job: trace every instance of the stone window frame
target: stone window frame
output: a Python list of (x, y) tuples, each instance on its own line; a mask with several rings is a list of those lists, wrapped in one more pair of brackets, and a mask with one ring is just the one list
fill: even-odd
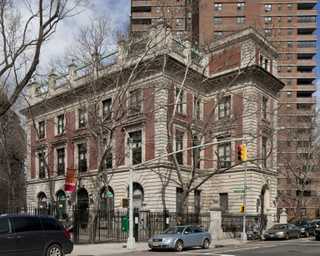
[(42, 120), (38, 122), (38, 139), (41, 140), (47, 139), (46, 138), (46, 120)]
[[(64, 139), (60, 140), (51, 142), (51, 144), (54, 150), (53, 153), (54, 161), (53, 159), (54, 167), (53, 165), (56, 176), (62, 176), (66, 174), (66, 171), (68, 163), (68, 156), (67, 143), (67, 139)], [(58, 175), (58, 150), (61, 150), (59, 149), (64, 149), (64, 174), (62, 174)]]
[[(90, 171), (90, 148), (89, 144), (90, 142), (89, 138), (90, 134), (86, 133), (84, 134), (83, 134), (72, 137), (72, 142), (74, 145), (73, 159), (74, 161), (74, 169), (77, 169), (78, 173), (89, 173)], [(87, 168), (86, 172), (80, 172), (79, 169), (79, 147), (82, 143), (83, 144), (86, 146), (86, 158)]]
[(271, 121), (270, 120), (270, 99), (267, 97), (263, 95), (261, 99), (261, 114), (262, 120), (263, 120), (267, 122)]
[[(62, 112), (64, 113), (61, 113), (57, 115), (56, 114), (55, 121), (55, 136), (60, 136), (65, 134), (66, 132), (66, 113)], [(60, 119), (63, 115), (62, 131), (60, 131), (61, 128)]]
[[(113, 104), (114, 100), (113, 97), (106, 97), (102, 99), (100, 105), (100, 109), (99, 114), (102, 118), (106, 118), (106, 120), (111, 120), (113, 115)], [(105, 110), (105, 103), (110, 101), (111, 104), (110, 105), (108, 111), (109, 111), (109, 115), (107, 117)]]
[(214, 10), (217, 11), (221, 11), (223, 8), (223, 4), (221, 3), (214, 3)]
[(48, 161), (46, 158), (48, 155), (48, 145), (46, 144), (42, 144), (33, 148), (35, 168), (35, 179), (44, 179), (48, 178), (47, 175), (47, 170), (45, 166), (45, 177), (41, 178), (40, 177), (40, 161), (39, 156), (40, 154), (44, 154), (44, 158), (48, 165)]
[[(175, 151), (180, 150), (180, 147), (178, 150), (177, 139), (177, 134), (183, 135), (182, 136), (182, 144), (181, 149), (185, 148), (186, 148), (187, 142), (187, 135), (186, 130), (182, 127), (178, 125), (174, 125), (173, 140), (173, 150)], [(187, 151), (184, 151), (180, 153), (182, 158), (182, 163), (178, 161), (179, 164), (180, 165), (185, 165), (187, 162)], [(178, 160), (178, 158), (176, 159)]]
[[(193, 120), (196, 120), (203, 121), (203, 112), (204, 114), (203, 105), (203, 98), (199, 96), (193, 95)], [(196, 106), (196, 102), (198, 103)]]
[[(221, 101), (217, 103), (218, 105), (218, 107), (216, 109), (216, 114), (215, 112), (217, 119), (216, 117), (217, 122), (218, 120), (222, 120), (228, 118), (232, 118), (233, 114), (232, 116), (233, 102), (233, 98), (231, 94), (227, 94), (222, 97)], [(224, 116), (221, 116), (220, 113), (221, 113), (220, 108), (222, 104), (224, 108)], [(229, 102), (229, 106), (230, 107), (226, 108), (226, 104), (227, 100)], [(230, 111), (227, 111), (228, 110)]]
[(129, 91), (127, 95), (128, 99), (128, 103), (127, 110), (128, 108), (128, 113), (130, 116), (135, 115), (141, 114), (143, 109), (143, 89), (137, 87)]
[(174, 92), (174, 99), (176, 103), (176, 113), (182, 115), (186, 115), (186, 107), (187, 109), (186, 103), (187, 91), (182, 89), (181, 88), (181, 93), (180, 93), (178, 101), (176, 101), (177, 94), (180, 92), (180, 89), (176, 88)]

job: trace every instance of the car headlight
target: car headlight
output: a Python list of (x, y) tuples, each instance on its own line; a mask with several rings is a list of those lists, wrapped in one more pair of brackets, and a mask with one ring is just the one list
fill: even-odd
[(283, 232), (278, 232), (275, 234), (280, 235), (284, 235), (286, 233), (282, 231)]
[(149, 240), (151, 243), (153, 240), (152, 236)]
[(161, 241), (165, 242), (169, 242), (173, 241), (173, 238), (165, 238)]
[(300, 231), (305, 231), (305, 228), (300, 228)]

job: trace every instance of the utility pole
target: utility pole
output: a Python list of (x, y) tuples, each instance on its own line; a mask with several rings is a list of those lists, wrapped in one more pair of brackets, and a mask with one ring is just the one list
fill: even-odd
[(133, 236), (133, 139), (131, 138), (129, 138), (129, 235), (127, 241), (127, 248), (130, 249), (135, 249), (135, 239)]

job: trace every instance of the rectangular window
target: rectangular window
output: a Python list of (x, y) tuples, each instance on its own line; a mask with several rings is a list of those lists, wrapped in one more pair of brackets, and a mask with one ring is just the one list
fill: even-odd
[(56, 118), (58, 119), (57, 134), (59, 135), (63, 134), (65, 130), (65, 116), (63, 113), (62, 115), (60, 115)]
[(183, 96), (184, 92), (182, 91), (177, 90), (176, 93), (176, 111), (179, 113), (183, 113)]
[[(175, 141), (176, 145), (176, 151), (182, 150), (183, 148), (183, 139), (184, 133), (179, 131), (176, 131)], [(178, 152), (180, 153), (176, 153), (176, 156), (178, 163), (182, 165), (183, 163), (183, 152)]]
[(201, 102), (200, 99), (196, 97), (194, 99), (194, 119), (199, 120), (200, 120), (200, 116), (201, 117), (200, 115), (201, 111), (200, 113), (201, 104), (200, 106)]
[(290, 16), (287, 17), (287, 22), (290, 23), (292, 22), (292, 17)]
[(45, 121), (42, 121), (38, 123), (39, 131), (39, 139), (44, 139), (45, 137)]
[(292, 92), (291, 91), (287, 91), (287, 98), (291, 98), (292, 94)]
[(292, 55), (293, 54), (289, 53), (287, 55), (287, 60), (292, 60)]
[(287, 47), (290, 48), (292, 48), (292, 42), (290, 41), (287, 42)]
[(288, 73), (292, 72), (292, 67), (290, 66), (287, 67), (287, 72), (290, 72)]
[(287, 30), (287, 34), (290, 35), (292, 35), (292, 28), (288, 28)]
[(271, 29), (265, 29), (265, 36), (271, 36)]
[(289, 78), (287, 80), (287, 85), (292, 85), (292, 80), (293, 79)]
[(278, 22), (281, 23), (281, 17), (279, 15), (278, 20)]
[(85, 144), (79, 144), (78, 147), (78, 168), (79, 172), (87, 172), (87, 148)]
[(225, 118), (230, 116), (231, 104), (231, 96), (226, 96), (228, 97), (224, 97), (219, 103), (219, 119)]
[(226, 193), (221, 193), (219, 194), (220, 200), (219, 199), (220, 205), (221, 209), (222, 207), (222, 212), (227, 213), (228, 211), (228, 194)]
[(177, 18), (176, 21), (176, 25), (179, 26), (183, 26), (183, 19), (181, 18)]
[(222, 24), (222, 18), (220, 17), (215, 17), (214, 20), (214, 24)]
[(140, 131), (134, 131), (136, 132), (129, 133), (130, 140), (131, 138), (133, 142), (133, 164), (137, 164), (142, 162), (142, 132)]
[(282, 8), (282, 4), (278, 4), (278, 10), (281, 10)]
[(262, 137), (262, 166), (263, 168), (267, 168), (267, 139), (266, 137)]
[(286, 194), (287, 196), (291, 196), (291, 190), (286, 190)]
[(306, 208), (301, 208), (301, 214), (302, 216), (306, 216)]
[(141, 95), (142, 93), (140, 89), (136, 90), (135, 90), (131, 92), (130, 93), (130, 103), (129, 101), (130, 107), (130, 113), (133, 114), (140, 113), (142, 108), (141, 99)]
[(181, 30), (177, 31), (176, 30), (176, 35), (178, 38), (182, 38), (183, 36), (183, 31), (179, 31)]
[(245, 24), (245, 17), (237, 17), (237, 24)]
[(222, 37), (222, 31), (215, 31), (214, 34), (214, 38), (216, 38), (217, 39)]
[(221, 11), (222, 9), (222, 3), (216, 3), (215, 2), (214, 7), (216, 11)]
[(113, 166), (112, 162), (113, 158), (112, 154), (111, 152), (107, 154), (105, 160), (106, 167), (107, 169), (111, 169)]
[(268, 116), (268, 99), (265, 97), (263, 97), (262, 104), (262, 115), (263, 119), (264, 119), (266, 120)]
[(102, 102), (103, 114), (103, 116), (107, 119), (105, 120), (109, 120), (111, 119), (112, 109), (112, 99), (110, 98), (111, 99), (107, 99)]
[(46, 176), (46, 172), (45, 174), (46, 169), (45, 166), (45, 162), (44, 155), (41, 153), (38, 154), (39, 164), (39, 178), (45, 178)]
[(271, 24), (272, 22), (272, 18), (268, 16), (269, 17), (265, 17), (265, 24)]
[(65, 149), (63, 148), (59, 149), (57, 149), (57, 174), (60, 175), (64, 175), (65, 173)]
[(182, 188), (176, 188), (176, 212), (178, 216), (181, 216), (182, 215), (183, 201), (183, 192)]
[[(231, 165), (231, 143), (229, 142), (225, 143), (218, 144), (218, 164), (220, 168), (224, 168), (232, 166)], [(221, 138), (217, 140), (219, 141), (226, 140), (226, 138)]]
[(78, 112), (79, 118), (79, 128), (84, 128), (86, 125), (86, 111), (81, 109), (80, 108)]
[(288, 3), (287, 8), (287, 10), (292, 10), (292, 4), (290, 3)]
[(170, 10), (170, 6), (167, 6), (167, 11), (169, 14)]
[(272, 10), (272, 5), (270, 4), (265, 4), (265, 12), (271, 12)]
[(237, 10), (244, 10), (245, 8), (245, 3), (237, 3)]
[(157, 13), (160, 13), (161, 11), (161, 7), (159, 6), (158, 5), (156, 9)]

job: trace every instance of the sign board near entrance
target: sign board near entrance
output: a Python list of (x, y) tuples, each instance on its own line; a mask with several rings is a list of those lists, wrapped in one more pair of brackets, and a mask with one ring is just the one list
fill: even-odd
[(234, 193), (244, 193), (244, 190), (234, 190)]

